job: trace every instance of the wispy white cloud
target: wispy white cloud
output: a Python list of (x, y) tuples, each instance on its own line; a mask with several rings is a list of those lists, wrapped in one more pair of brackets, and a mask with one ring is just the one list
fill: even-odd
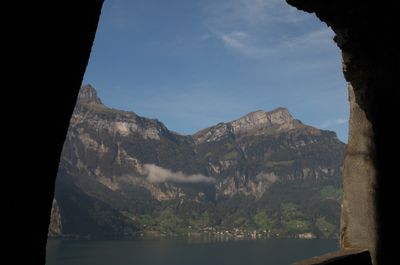
[(328, 28), (323, 28), (297, 36), (284, 39), (286, 40), (273, 42), (267, 47), (262, 45), (256, 38), (247, 32), (241, 31), (233, 31), (229, 33), (222, 33), (218, 35), (225, 45), (247, 55), (256, 56), (266, 56), (283, 54), (295, 49), (298, 53), (305, 49), (319, 49), (323, 50), (333, 44), (333, 32)]
[(221, 30), (226, 27), (233, 26), (239, 24), (245, 26), (267, 26), (272, 23), (289, 23), (298, 22), (304, 20), (307, 16), (296, 9), (290, 6), (283, 0), (231, 0), (227, 1), (221, 0), (214, 0), (210, 1), (205, 1), (206, 4), (202, 7), (206, 18), (206, 24), (213, 28)]
[(324, 27), (326, 28), (319, 29), (309, 32), (306, 33), (302, 35), (293, 37), (286, 40), (283, 44), (284, 47), (309, 48), (316, 48), (314, 47), (322, 48), (325, 46), (334, 44), (333, 43), (333, 38), (334, 34), (333, 32), (330, 28)]
[(144, 172), (147, 176), (148, 181), (155, 183), (169, 182), (188, 183), (210, 183), (215, 182), (215, 178), (205, 176), (201, 174), (197, 174), (187, 175), (180, 171), (176, 172), (163, 168), (153, 164), (144, 164)]
[(348, 119), (342, 118), (337, 118), (339, 119), (331, 120), (327, 120), (321, 123), (321, 124), (316, 127), (320, 128), (326, 128), (335, 127), (340, 125), (345, 124), (348, 122)]
[(242, 53), (251, 56), (264, 56), (273, 51), (270, 49), (259, 47), (254, 44), (251, 36), (247, 33), (243, 31), (232, 31), (234, 32), (226, 33), (220, 33), (219, 37), (227, 47), (229, 47)]
[(257, 46), (254, 42), (252, 36), (245, 32), (241, 31), (235, 31), (228, 33), (223, 33), (219, 34), (219, 37), (227, 47), (229, 47), (239, 52), (248, 56), (257, 57), (269, 55), (276, 52), (274, 49), (263, 47)]
[[(332, 39), (333, 33), (330, 29), (321, 24), (320, 27), (309, 28), (307, 23), (316, 18), (311, 15), (300, 11), (290, 6), (283, 0), (235, 0), (227, 1), (216, 0), (212, 1), (206, 1), (203, 8), (205, 23), (209, 31), (210, 35), (218, 39), (227, 47), (235, 49), (242, 54), (255, 57), (285, 54), (289, 51), (296, 49), (299, 53), (303, 48), (324, 49), (327, 47), (331, 47), (333, 43)], [(311, 31), (305, 31), (308, 27)]]
[(248, 38), (248, 34), (244, 32), (238, 31), (227, 34), (221, 34), (221, 39), (229, 46), (240, 49), (246, 48), (246, 44), (244, 43)]

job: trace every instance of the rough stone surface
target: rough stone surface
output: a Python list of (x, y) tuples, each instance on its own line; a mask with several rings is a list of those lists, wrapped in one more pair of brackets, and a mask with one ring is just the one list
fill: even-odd
[(362, 248), (368, 246), (372, 250), (378, 237), (377, 230), (375, 205), (376, 195), (376, 172), (373, 136), (372, 125), (367, 118), (365, 111), (362, 110), (355, 100), (355, 95), (353, 87), (350, 83), (349, 86), (350, 112), (349, 133), (349, 143), (347, 147), (344, 168), (344, 196), (342, 204), (341, 233), (341, 244), (343, 248), (350, 247)]
[(393, 203), (396, 199), (396, 164), (395, 157), (398, 149), (395, 144), (397, 138), (396, 131), (393, 127), (393, 117), (400, 99), (398, 87), (399, 61), (398, 51), (399, 41), (395, 34), (399, 9), (399, 4), (394, 1), (380, 2), (376, 1), (320, 0), (287, 0), (288, 3), (304, 11), (316, 14), (320, 19), (328, 24), (336, 34), (334, 39), (342, 52), (344, 76), (349, 83), (349, 96), (351, 109), (349, 139), (344, 172), (344, 185), (345, 195), (342, 208), (342, 237), (341, 241), (342, 247), (349, 247), (366, 248), (370, 250), (374, 264), (390, 264), (397, 254), (393, 243), (399, 238), (394, 234), (398, 230), (393, 217)]

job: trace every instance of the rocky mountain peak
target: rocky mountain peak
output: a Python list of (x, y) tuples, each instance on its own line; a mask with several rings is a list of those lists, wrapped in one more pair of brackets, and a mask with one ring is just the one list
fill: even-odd
[[(160, 140), (162, 135), (168, 135), (172, 138), (176, 137), (176, 134), (170, 133), (168, 129), (159, 120), (141, 117), (133, 112), (110, 108), (104, 105), (98, 96), (95, 88), (90, 85), (83, 85), (80, 90), (77, 103), (70, 122), (71, 127), (75, 127), (79, 126), (84, 127), (93, 127), (104, 132), (109, 132), (112, 136), (117, 135), (121, 137), (131, 137), (140, 136), (144, 139)], [(88, 144), (89, 142), (94, 143), (91, 139), (84, 138), (82, 141)]]
[(85, 85), (83, 85), (80, 90), (78, 97), (78, 102), (83, 103), (98, 104), (102, 104), (101, 99), (98, 97), (97, 92), (94, 87), (89, 84)]
[(278, 124), (291, 123), (293, 120), (293, 118), (289, 112), (287, 108), (283, 108), (281, 107), (274, 110), (267, 112), (268, 111), (259, 110), (252, 112), (251, 112), (244, 116), (232, 122), (233, 123), (243, 123), (250, 124), (254, 126), (260, 125), (263, 124)]
[(236, 120), (231, 122), (232, 127), (235, 134), (247, 133), (262, 130), (274, 129), (279, 131), (285, 129), (290, 129), (294, 128), (294, 120), (288, 109), (280, 107), (274, 110), (267, 112), (262, 110), (258, 110), (250, 113)]
[(267, 111), (259, 110), (251, 112), (240, 118), (231, 122), (223, 123), (207, 128), (199, 132), (194, 135), (195, 141), (199, 143), (204, 142), (212, 142), (217, 141), (231, 135), (241, 136), (252, 135), (254, 136), (259, 135), (268, 135), (288, 131), (297, 128), (301, 126), (301, 122), (293, 118), (287, 108), (280, 107), (271, 111)]

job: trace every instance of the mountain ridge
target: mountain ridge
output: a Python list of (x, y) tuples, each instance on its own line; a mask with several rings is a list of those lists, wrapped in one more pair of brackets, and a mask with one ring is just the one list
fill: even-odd
[(227, 125), (232, 127), (232, 133), (236, 134), (240, 134), (247, 131), (254, 132), (253, 128), (258, 126), (267, 129), (274, 126), (281, 125), (281, 127), (275, 128), (275, 131), (269, 133), (276, 133), (280, 130), (288, 130), (298, 128), (318, 129), (312, 126), (303, 124), (300, 120), (294, 119), (288, 109), (284, 107), (278, 107), (269, 111), (259, 109), (248, 113), (240, 117), (240, 118), (225, 122), (219, 122), (219, 123), (200, 130), (191, 134), (184, 134), (168, 129), (164, 123), (157, 119), (144, 117), (137, 114), (133, 111), (128, 111), (111, 108), (104, 105), (98, 96), (96, 90), (92, 85), (88, 84), (87, 85), (83, 85), (79, 93), (77, 101), (77, 105), (82, 104), (90, 104), (101, 105), (105, 111), (111, 111), (131, 113), (136, 117), (160, 123), (165, 128), (177, 135), (195, 137), (210, 129), (223, 125)]
[[(323, 199), (324, 189), (340, 191), (344, 146), (333, 132), (325, 131), (306, 125), (293, 118), (286, 108), (279, 108), (269, 112), (259, 110), (245, 115), (236, 120), (211, 126), (192, 135), (180, 135), (170, 131), (163, 123), (155, 119), (148, 119), (130, 112), (108, 108), (101, 102), (93, 86), (83, 86), (75, 108), (61, 158), (56, 187), (57, 220), (51, 222), (63, 228), (52, 227), (52, 231), (57, 231), (61, 234), (85, 234), (81, 227), (91, 227), (91, 236), (98, 237), (113, 235), (119, 237), (139, 233), (188, 233), (187, 227), (196, 227), (198, 232), (205, 226), (195, 222), (199, 217), (207, 213), (207, 226), (224, 229), (262, 229), (256, 218), (272, 219), (269, 236), (280, 235), (293, 236), (310, 231), (316, 235), (324, 235), (321, 225), (330, 231), (329, 237), (337, 233), (338, 227), (333, 216), (338, 216), (340, 207), (339, 198), (336, 193), (333, 201)], [(307, 225), (296, 228), (287, 220), (282, 219), (287, 206), (303, 213), (294, 219)], [(306, 199), (314, 198), (318, 205), (311, 209), (299, 199), (291, 196), (300, 190)], [(335, 210), (321, 215), (322, 205), (333, 203)], [(70, 216), (76, 211), (82, 213), (82, 208), (93, 214), (84, 214), (84, 219)], [(166, 217), (179, 223), (174, 226), (164, 225)], [(158, 222), (150, 222), (146, 216), (150, 216)], [(231, 207), (236, 208), (234, 212), (225, 212)], [(310, 189), (317, 189), (311, 194)], [(259, 212), (263, 217), (256, 217)]]

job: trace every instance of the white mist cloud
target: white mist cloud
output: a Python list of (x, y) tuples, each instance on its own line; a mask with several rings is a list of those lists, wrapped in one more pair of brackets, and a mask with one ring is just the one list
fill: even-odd
[(180, 171), (176, 172), (163, 168), (153, 164), (144, 164), (144, 172), (147, 176), (148, 181), (155, 183), (166, 182), (190, 183), (208, 183), (215, 182), (215, 178), (205, 176), (201, 174), (187, 175)]

